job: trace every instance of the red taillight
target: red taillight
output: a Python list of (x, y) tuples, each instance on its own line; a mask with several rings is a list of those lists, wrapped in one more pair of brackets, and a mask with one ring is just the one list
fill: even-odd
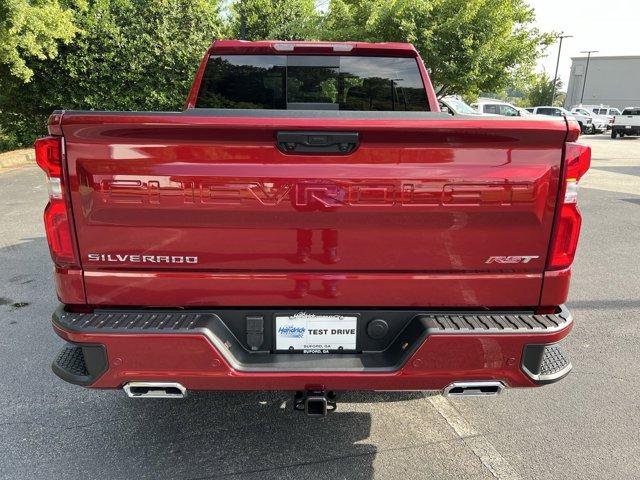
[(575, 143), (566, 143), (565, 148), (565, 180), (574, 180), (577, 182), (584, 176), (590, 167), (591, 157), (591, 147)]
[(46, 234), (50, 249), (52, 259), (57, 266), (65, 267), (76, 266), (78, 262), (75, 253), (73, 235), (63, 187), (62, 164), (62, 137), (46, 137), (37, 140), (34, 145), (37, 164), (46, 172), (49, 195), (49, 202), (45, 209), (44, 220)]
[(61, 145), (61, 141), (60, 137), (46, 137), (36, 140), (34, 145), (36, 161), (39, 166), (44, 170), (48, 177), (61, 177), (61, 160), (62, 156)]
[(589, 169), (591, 158), (591, 151), (590, 147), (574, 143), (567, 143), (565, 147), (564, 173), (562, 186), (559, 199), (560, 207), (556, 221), (548, 264), (548, 269), (560, 269), (568, 267), (572, 264), (577, 247), (581, 224), (581, 216), (577, 206), (578, 182)]
[(73, 244), (73, 240), (66, 206), (64, 200), (51, 198), (45, 209), (44, 216), (44, 221), (46, 234), (50, 249), (52, 259), (56, 265), (66, 267), (75, 265), (76, 261)]

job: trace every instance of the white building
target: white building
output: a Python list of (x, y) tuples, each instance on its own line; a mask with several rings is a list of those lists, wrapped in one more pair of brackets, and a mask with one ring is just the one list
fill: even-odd
[[(591, 56), (587, 72), (587, 56), (583, 57), (573, 57), (571, 71), (564, 108), (569, 108), (578, 104), (602, 104), (622, 109), (628, 106), (640, 106), (640, 56)], [(584, 85), (584, 95), (581, 101), (583, 87)], [(585, 84), (585, 71), (587, 75)]]

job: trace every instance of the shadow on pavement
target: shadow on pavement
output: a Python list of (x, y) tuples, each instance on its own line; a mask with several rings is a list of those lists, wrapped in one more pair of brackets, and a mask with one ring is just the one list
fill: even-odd
[[(371, 415), (360, 403), (405, 401), (423, 397), (423, 393), (347, 393), (340, 397), (337, 411), (322, 419), (310, 418), (292, 409), (293, 392), (193, 392), (183, 400), (129, 399), (121, 392), (92, 391), (65, 384), (54, 376), (49, 367), (53, 354), (62, 344), (49, 326), (50, 313), (56, 305), (48, 248), (45, 237), (26, 238), (0, 249), (0, 258), (5, 268), (0, 273), (0, 316), (11, 320), (5, 327), (14, 329), (10, 335), (13, 349), (18, 352), (28, 352), (37, 371), (21, 377), (23, 381), (14, 385), (14, 400), (20, 402), (38, 401), (33, 392), (47, 398), (39, 409), (33, 409), (8, 422), (19, 430), (8, 432), (7, 442), (21, 442), (40, 459), (25, 461), (12, 451), (6, 451), (14, 472), (26, 478), (39, 476), (44, 468), (51, 476), (59, 478), (96, 478), (106, 473), (111, 478), (261, 478), (345, 478), (357, 480), (373, 478), (376, 447), (368, 442), (371, 432)], [(33, 347), (33, 338), (27, 332), (36, 333), (46, 347)], [(341, 402), (349, 402), (349, 411), (341, 411)], [(18, 371), (19, 365), (9, 363), (6, 368)]]
[[(176, 401), (159, 401), (152, 399), (112, 399), (127, 417), (128, 434), (123, 433), (119, 447), (111, 443), (111, 447), (120, 450), (115, 457), (127, 459), (132, 444), (143, 446), (151, 461), (136, 473), (153, 477), (160, 472), (185, 478), (222, 478), (240, 476), (244, 478), (332, 478), (369, 479), (374, 477), (373, 461), (377, 451), (376, 447), (365, 442), (370, 437), (371, 417), (370, 413), (354, 411), (341, 412), (339, 403), (337, 411), (321, 419), (307, 417), (302, 413), (292, 411), (290, 392), (195, 392), (185, 399)], [(177, 460), (182, 457), (190, 458), (188, 462), (166, 462), (170, 458)], [(118, 434), (115, 430), (109, 435)]]

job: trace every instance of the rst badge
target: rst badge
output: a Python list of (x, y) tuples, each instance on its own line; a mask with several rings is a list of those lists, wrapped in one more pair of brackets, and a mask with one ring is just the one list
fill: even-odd
[(526, 264), (535, 259), (539, 259), (539, 256), (491, 256), (484, 262), (487, 264), (497, 263), (500, 264)]

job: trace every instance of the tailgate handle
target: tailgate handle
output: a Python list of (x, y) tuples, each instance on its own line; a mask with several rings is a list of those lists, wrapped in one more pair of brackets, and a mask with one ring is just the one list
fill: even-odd
[(328, 132), (324, 131), (316, 132), (294, 131), (281, 131), (277, 133), (277, 146), (283, 153), (290, 154), (321, 153), (319, 154), (347, 154), (351, 153), (358, 147), (359, 141), (359, 134), (356, 132)]

